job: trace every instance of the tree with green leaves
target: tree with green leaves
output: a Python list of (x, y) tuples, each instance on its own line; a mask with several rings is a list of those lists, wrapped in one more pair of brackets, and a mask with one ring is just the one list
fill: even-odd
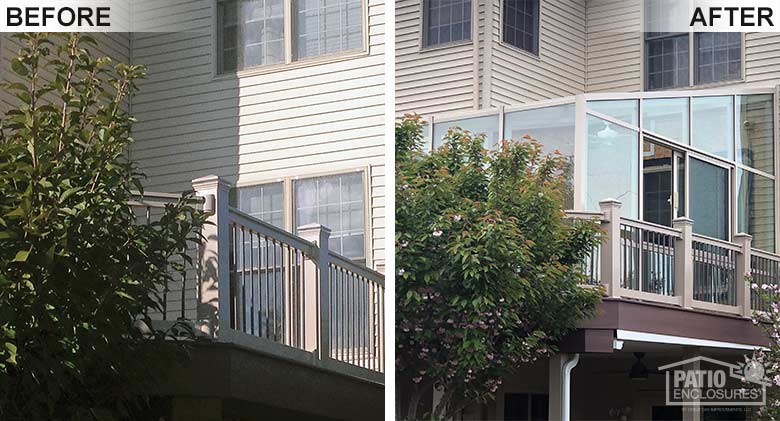
[(145, 396), (173, 362), (187, 356), (180, 337), (187, 335), (183, 325), (161, 330), (144, 313), (161, 309), (161, 292), (191, 260), (186, 249), (198, 240), (205, 218), (189, 194), (167, 207), (156, 223), (139, 224), (130, 203), (135, 188), (141, 190), (142, 176), (126, 156), (133, 119), (127, 114), (127, 104), (144, 72), (143, 67), (112, 63), (109, 58), (92, 56), (93, 38), (76, 34), (16, 34), (23, 47), (11, 63), (12, 77), (1, 88), (15, 100), (0, 120), (0, 340), (0, 419), (70, 420), (129, 419), (148, 400)]
[[(493, 153), (483, 149), (484, 138), (454, 128), (445, 137), (443, 146), (427, 154), (422, 149), (422, 129), (420, 117), (408, 116), (396, 125), (396, 352), (397, 387), (409, 399), (405, 419), (449, 419), (468, 405), (492, 399), (503, 378), (517, 367), (553, 354), (556, 342), (575, 329), (578, 322), (592, 315), (603, 291), (599, 288), (582, 287), (586, 280), (581, 263), (599, 239), (598, 226), (593, 222), (566, 219), (563, 209), (567, 160), (559, 155), (544, 155), (540, 144), (531, 139), (501, 143)], [(420, 400), (434, 388), (440, 390), (442, 398), (430, 413), (420, 414)]]

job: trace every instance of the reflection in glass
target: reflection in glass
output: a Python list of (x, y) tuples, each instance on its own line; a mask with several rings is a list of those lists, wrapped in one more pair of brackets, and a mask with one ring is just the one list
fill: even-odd
[(690, 191), (690, 217), (694, 223), (693, 229), (695, 233), (728, 241), (729, 193), (729, 173), (727, 169), (704, 162), (691, 157), (689, 181)]
[(597, 101), (588, 101), (587, 105), (589, 109), (625, 122), (634, 126), (638, 126), (638, 100), (599, 100)]
[(256, 218), (280, 228), (284, 228), (283, 195), (283, 183), (275, 183), (244, 187), (231, 190), (230, 199), (231, 205), (239, 210)]
[(770, 252), (774, 252), (774, 234), (775, 228), (774, 212), (775, 208), (774, 201), (774, 182), (770, 179), (745, 170), (738, 170), (737, 184), (738, 192), (738, 219), (737, 223), (738, 231), (753, 235), (753, 247)]
[(504, 123), (504, 139), (521, 140), (527, 135), (538, 141), (542, 146), (544, 153), (551, 154), (557, 151), (569, 161), (565, 173), (567, 187), (564, 193), (564, 206), (569, 210), (573, 205), (573, 180), (574, 158), (575, 120), (575, 104), (570, 104), (506, 113)]
[(643, 220), (662, 225), (671, 226), (672, 220), (672, 205), (673, 153), (671, 149), (655, 143), (644, 141), (642, 157), (643, 161)]
[(737, 154), (736, 158), (738, 162), (770, 174), (774, 174), (774, 147), (773, 138), (774, 134), (773, 97), (770, 93), (765, 95), (757, 95), (737, 96), (737, 106), (739, 130), (737, 130), (736, 147)]
[(693, 121), (692, 131), (693, 135), (692, 146), (730, 160), (734, 159), (733, 152), (733, 136), (734, 132), (733, 113), (733, 96), (720, 96), (718, 97), (695, 97), (691, 99)]
[(688, 98), (663, 98), (661, 99), (647, 99), (642, 102), (642, 119), (643, 129), (660, 135), (687, 145), (689, 141), (689, 119)]
[(638, 133), (625, 128), (616, 126), (596, 117), (589, 115), (587, 119), (588, 133), (586, 152), (586, 157), (583, 161), (586, 166), (586, 210), (599, 210), (599, 201), (610, 198), (622, 201), (622, 215), (632, 218), (638, 218), (639, 171), (638, 167), (639, 153), (639, 146)]
[(296, 216), (295, 220), (296, 226), (301, 226), (314, 223), (321, 224), (331, 229), (330, 249), (349, 258), (362, 259), (365, 255), (365, 246), (364, 242), (365, 228), (364, 216), (365, 212), (363, 184), (363, 173), (353, 173), (298, 180), (294, 182)]
[(454, 127), (459, 127), (465, 131), (469, 131), (473, 136), (486, 134), (485, 145), (486, 148), (491, 149), (495, 147), (499, 140), (499, 115), (491, 115), (453, 121), (449, 121), (438, 123), (434, 122), (433, 135), (433, 147), (436, 148), (442, 146), (444, 138), (448, 131)]

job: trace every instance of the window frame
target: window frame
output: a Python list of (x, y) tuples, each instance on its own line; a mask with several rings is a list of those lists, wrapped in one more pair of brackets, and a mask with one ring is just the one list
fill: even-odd
[(357, 173), (362, 173), (364, 212), (364, 255), (362, 259), (350, 259), (359, 262), (363, 262), (366, 266), (373, 267), (374, 256), (372, 247), (373, 241), (371, 202), (371, 187), (370, 182), (373, 172), (373, 166), (363, 166), (329, 171), (292, 175), (280, 178), (261, 178), (235, 183), (233, 188), (237, 189), (277, 183), (282, 183), (283, 217), (284, 224), (281, 228), (290, 233), (295, 234), (296, 228), (296, 208), (294, 182), (300, 180), (304, 180), (323, 177), (345, 175)]
[(442, 49), (473, 44), (475, 43), (476, 37), (474, 36), (475, 32), (478, 28), (475, 21), (475, 16), (478, 16), (478, 7), (477, 0), (471, 0), (470, 16), (470, 35), (468, 39), (466, 39), (433, 45), (428, 45), (427, 28), (426, 24), (428, 11), (427, 12), (426, 5), (429, 0), (419, 0), (418, 4), (420, 9), (418, 31), (418, 49), (420, 52), (429, 51), (434, 51)]
[(516, 52), (527, 55), (532, 58), (540, 60), (541, 58), (541, 49), (542, 45), (541, 41), (542, 37), (542, 20), (543, 4), (546, 0), (538, 0), (539, 5), (536, 20), (536, 53), (522, 48), (505, 41), (504, 36), (505, 4), (507, 0), (499, 0), (499, 43)]
[(271, 64), (252, 66), (234, 70), (224, 71), (222, 67), (222, 21), (219, 11), (220, 4), (234, 0), (214, 0), (212, 4), (212, 79), (226, 79), (250, 75), (267, 73), (340, 61), (363, 56), (370, 54), (369, 41), (369, 0), (361, 0), (361, 24), (362, 42), (360, 48), (313, 56), (300, 59), (296, 59), (295, 27), (294, 13), (296, 9), (296, 2), (301, 0), (283, 0), (284, 14), (284, 54), (285, 58), (283, 62)]

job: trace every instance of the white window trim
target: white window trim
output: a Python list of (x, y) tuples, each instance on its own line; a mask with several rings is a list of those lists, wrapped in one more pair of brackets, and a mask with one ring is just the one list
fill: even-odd
[(364, 255), (365, 265), (369, 267), (373, 267), (373, 245), (371, 187), (370, 182), (372, 168), (369, 166), (313, 173), (297, 176), (290, 176), (282, 178), (268, 179), (260, 179), (243, 182), (237, 182), (233, 187), (237, 189), (255, 186), (278, 183), (282, 183), (283, 201), (283, 225), (282, 229), (290, 233), (295, 233), (296, 228), (296, 220), (295, 216), (296, 212), (294, 195), (295, 193), (293, 186), (295, 181), (331, 176), (345, 175), (349, 174), (358, 173), (362, 173), (364, 210)]
[(506, 0), (498, 0), (499, 4), (499, 16), (498, 39), (499, 44), (515, 52), (536, 60), (541, 61), (542, 43), (542, 36), (543, 32), (542, 23), (543, 6), (546, 0), (539, 0), (539, 12), (537, 18), (537, 27), (538, 31), (537, 38), (537, 53), (535, 54), (529, 51), (523, 49), (505, 41), (504, 40), (504, 7)]
[(336, 53), (320, 55), (297, 60), (293, 60), (294, 44), (293, 2), (299, 0), (284, 0), (284, 45), (285, 61), (281, 63), (248, 67), (234, 71), (221, 72), (219, 40), (221, 29), (221, 23), (219, 17), (219, 3), (230, 0), (212, 0), (212, 79), (232, 79), (260, 74), (271, 73), (342, 61), (370, 55), (369, 10), (369, 0), (361, 0), (362, 36), (362, 48), (342, 51)]

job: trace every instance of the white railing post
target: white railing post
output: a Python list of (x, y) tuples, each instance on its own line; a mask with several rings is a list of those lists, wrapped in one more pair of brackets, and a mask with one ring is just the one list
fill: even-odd
[(673, 227), (681, 232), (681, 237), (675, 246), (675, 266), (674, 270), (675, 278), (675, 295), (681, 297), (682, 306), (690, 309), (693, 305), (693, 272), (694, 260), (692, 243), (693, 231), (693, 220), (686, 217), (680, 217), (673, 220)]
[(620, 211), (622, 204), (620, 201), (613, 199), (606, 199), (599, 202), (600, 209), (604, 215), (604, 222), (603, 226), (606, 232), (606, 239), (602, 243), (600, 257), (602, 282), (606, 289), (607, 296), (617, 296), (620, 287), (621, 271), (620, 253), (621, 247), (621, 220)]
[(734, 236), (734, 241), (740, 248), (740, 253), (737, 257), (735, 278), (736, 276), (736, 300), (737, 304), (740, 308), (742, 316), (748, 317), (752, 317), (751, 294), (750, 285), (744, 280), (744, 276), (751, 271), (751, 262), (752, 236), (745, 233), (739, 233)]
[(221, 328), (230, 328), (230, 231), (228, 219), (229, 206), (228, 198), (231, 185), (219, 177), (212, 175), (197, 179), (192, 181), (192, 186), (197, 195), (204, 198), (204, 209), (209, 215), (207, 220), (208, 224), (204, 225), (202, 230), (204, 241), (200, 248), (199, 258), (200, 282), (198, 286), (199, 290), (199, 301), (197, 305), (197, 317), (199, 322), (204, 324), (201, 329), (215, 337)]
[(297, 233), (302, 238), (317, 245), (316, 256), (311, 256), (304, 265), (305, 289), (304, 327), (305, 331), (304, 346), (306, 350), (311, 351), (317, 350), (321, 360), (331, 356), (330, 331), (331, 324), (330, 319), (330, 264), (329, 245), (330, 229), (318, 224), (309, 224), (298, 228)]

